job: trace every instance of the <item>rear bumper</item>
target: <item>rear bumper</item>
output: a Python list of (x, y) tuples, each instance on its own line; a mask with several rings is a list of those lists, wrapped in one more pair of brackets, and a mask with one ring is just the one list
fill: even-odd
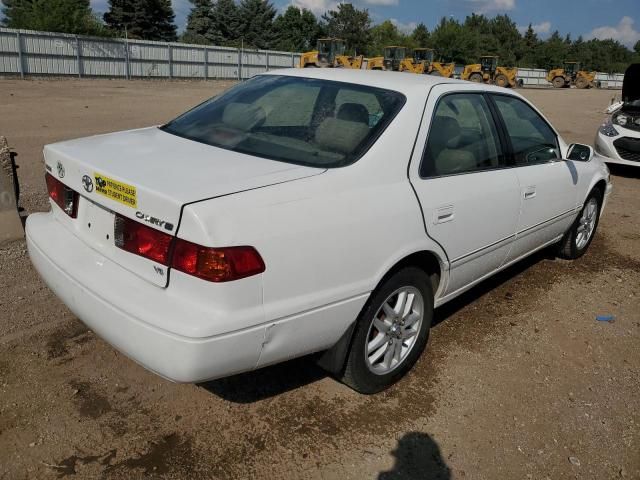
[[(170, 380), (178, 382), (199, 382), (253, 369), (257, 366), (265, 335), (264, 319), (258, 316), (254, 321), (255, 326), (229, 333), (206, 337), (181, 335), (153, 325), (163, 310), (172, 318), (163, 319), (162, 325), (179, 324), (185, 330), (184, 322), (202, 315), (201, 308), (189, 301), (169, 296), (167, 290), (153, 285), (109, 260), (89, 247), (64, 227), (50, 213), (29, 215), (26, 227), (27, 246), (33, 264), (46, 283), (77, 317), (101, 337), (123, 353), (146, 368)], [(148, 319), (141, 313), (140, 304), (148, 305)], [(131, 308), (134, 302), (138, 308)]]

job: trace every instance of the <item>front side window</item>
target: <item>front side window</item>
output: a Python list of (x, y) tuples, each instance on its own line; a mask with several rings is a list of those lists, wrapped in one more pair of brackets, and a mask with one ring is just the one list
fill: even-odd
[(324, 168), (344, 166), (354, 162), (367, 151), (403, 106), (407, 98), (398, 92), (355, 84), (287, 76), (266, 75), (255, 77), (200, 105), (162, 127), (164, 131), (189, 139), (225, 149), (285, 162)]
[(475, 172), (504, 166), (504, 158), (496, 128), (488, 105), (483, 95), (477, 94), (460, 94), (447, 94), (438, 103), (433, 116), (426, 148), (424, 154), (420, 173), (422, 177), (430, 177)]
[(527, 165), (548, 162), (560, 158), (556, 134), (547, 123), (539, 114), (523, 101), (513, 96), (501, 95), (495, 95), (493, 98), (505, 124), (513, 149), (516, 165)]

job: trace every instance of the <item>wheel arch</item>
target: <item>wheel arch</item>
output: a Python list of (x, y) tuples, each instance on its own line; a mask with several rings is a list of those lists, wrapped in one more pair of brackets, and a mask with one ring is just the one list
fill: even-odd
[[(442, 257), (432, 250), (419, 250), (404, 256), (395, 262), (392, 266), (385, 269), (385, 273), (378, 279), (375, 287), (372, 291), (376, 289), (382, 284), (391, 276), (403, 268), (411, 266), (421, 268), (429, 277), (434, 295), (434, 302), (438, 295), (439, 291), (443, 286), (446, 272), (446, 264), (443, 262)], [(317, 362), (320, 367), (335, 375), (339, 375), (343, 370), (348, 353), (351, 346), (357, 318), (356, 318), (335, 345), (326, 351), (319, 357)], [(363, 309), (367, 308), (368, 300)]]

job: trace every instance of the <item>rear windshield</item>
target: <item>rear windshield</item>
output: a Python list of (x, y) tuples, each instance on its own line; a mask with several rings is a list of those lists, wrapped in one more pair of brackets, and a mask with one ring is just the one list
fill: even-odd
[(340, 167), (353, 163), (367, 151), (405, 103), (405, 97), (397, 92), (349, 83), (285, 76), (264, 75), (255, 77), (198, 106), (162, 127), (164, 131), (189, 139), (225, 149), (285, 162), (323, 168)]

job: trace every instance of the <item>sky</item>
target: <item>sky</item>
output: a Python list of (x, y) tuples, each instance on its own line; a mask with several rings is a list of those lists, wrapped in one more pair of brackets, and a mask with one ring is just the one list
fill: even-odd
[[(586, 39), (593, 38), (612, 38), (617, 40), (631, 48), (640, 38), (640, 0), (354, 0), (353, 3), (360, 8), (367, 8), (376, 24), (390, 18), (401, 30), (410, 31), (418, 22), (424, 22), (431, 31), (443, 15), (461, 20), (473, 12), (486, 14), (490, 16), (500, 13), (508, 13), (523, 32), (530, 22), (541, 38), (545, 38), (557, 29), (563, 35), (570, 33), (573, 39), (581, 35)], [(290, 4), (307, 8), (320, 15), (328, 9), (335, 8), (340, 0), (271, 0), (281, 12)], [(183, 30), (191, 5), (188, 0), (172, 0), (179, 30)], [(107, 0), (91, 0), (92, 7), (99, 12), (104, 12), (107, 8)]]

